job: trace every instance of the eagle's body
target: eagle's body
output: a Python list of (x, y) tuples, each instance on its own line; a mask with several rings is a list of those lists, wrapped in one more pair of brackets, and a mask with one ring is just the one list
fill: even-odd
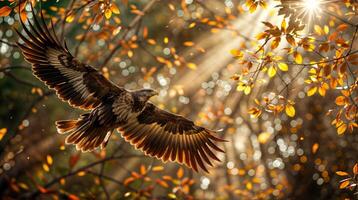
[(84, 151), (90, 151), (100, 146), (104, 147), (108, 141), (112, 133), (116, 129), (120, 132), (124, 139), (147, 154), (161, 159), (165, 161), (169, 160), (184, 163), (195, 170), (199, 167), (207, 171), (204, 162), (212, 166), (210, 158), (219, 160), (211, 150), (224, 152), (212, 142), (222, 140), (213, 135), (214, 131), (195, 125), (192, 121), (183, 117), (160, 109), (147, 100), (158, 93), (151, 89), (144, 89), (133, 91), (129, 91), (109, 81), (98, 71), (89, 65), (80, 62), (72, 56), (66, 46), (59, 42), (52, 26), (53, 33), (47, 28), (42, 16), (42, 24), (36, 19), (34, 11), (34, 25), (29, 22), (30, 30), (21, 22), (29, 39), (18, 32), (24, 44), (18, 43), (26, 60), (32, 64), (33, 73), (50, 88), (55, 90), (59, 98), (74, 107), (89, 111), (75, 120), (56, 121), (58, 132), (62, 134), (67, 134), (66, 143), (75, 144), (77, 149)]

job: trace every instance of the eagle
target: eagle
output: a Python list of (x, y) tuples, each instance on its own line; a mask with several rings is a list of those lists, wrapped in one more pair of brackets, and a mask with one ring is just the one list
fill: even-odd
[(32, 7), (33, 21), (28, 20), (28, 28), (23, 21), (19, 18), (25, 34), (15, 29), (22, 41), (17, 43), (26, 61), (32, 65), (32, 71), (35, 76), (56, 92), (57, 96), (63, 101), (68, 102), (72, 107), (88, 111), (75, 120), (64, 120), (56, 121), (57, 133), (66, 134), (65, 144), (74, 144), (77, 150), (84, 152), (93, 150), (99, 147), (104, 148), (114, 131), (117, 130), (126, 141), (149, 156), (158, 158), (165, 162), (170, 160), (187, 166), (195, 170), (201, 169), (208, 172), (206, 165), (213, 166), (212, 160), (220, 161), (215, 152), (225, 152), (214, 143), (227, 141), (216, 136), (217, 132), (197, 125), (192, 121), (184, 117), (161, 109), (148, 100), (159, 93), (152, 89), (128, 90), (115, 84), (106, 78), (95, 68), (79, 61), (71, 54), (65, 42), (61, 43), (56, 34), (51, 20), (51, 28), (47, 28), (42, 12), (39, 20), (37, 18)]

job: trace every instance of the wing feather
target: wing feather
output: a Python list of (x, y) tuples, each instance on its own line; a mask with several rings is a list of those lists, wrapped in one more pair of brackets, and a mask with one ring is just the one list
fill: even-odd
[(145, 154), (162, 160), (165, 162), (169, 160), (184, 164), (192, 168), (196, 171), (200, 168), (205, 171), (208, 172), (206, 165), (213, 166), (211, 159), (219, 160), (215, 154), (214, 151), (224, 152), (213, 142), (221, 142), (226, 141), (214, 136), (215, 132), (196, 125), (191, 121), (183, 117), (160, 109), (150, 103), (147, 103), (143, 111), (139, 114), (131, 114), (127, 123), (123, 125), (118, 129), (124, 138), (138, 149), (142, 150)]
[(90, 66), (77, 61), (77, 59), (73, 57), (67, 48), (65, 43), (62, 45), (55, 33), (52, 22), (51, 20), (52, 33), (47, 27), (41, 11), (41, 23), (37, 18), (32, 8), (32, 13), (34, 17), (34, 22), (32, 23), (28, 19), (28, 28), (20, 18), (20, 21), (27, 36), (27, 38), (17, 30), (16, 31), (21, 39), (24, 41), (24, 44), (17, 43), (27, 61), (32, 64), (32, 68), (34, 75), (46, 84), (49, 88), (54, 89), (61, 100), (66, 101), (72, 106), (86, 110), (96, 108), (101, 102), (101, 98), (112, 91), (120, 92), (125, 89), (118, 87), (108, 80), (95, 69)]

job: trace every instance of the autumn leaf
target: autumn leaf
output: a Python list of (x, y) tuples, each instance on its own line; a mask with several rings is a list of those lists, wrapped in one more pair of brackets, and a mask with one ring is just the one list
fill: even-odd
[(268, 76), (271, 78), (275, 76), (276, 74), (276, 70), (274, 66), (270, 66), (268, 70)]
[(358, 175), (358, 163), (356, 163), (353, 168), (352, 170), (354, 175)]
[(183, 45), (189, 47), (194, 46), (194, 43), (191, 41), (187, 41), (183, 43)]
[(287, 104), (285, 110), (286, 114), (290, 117), (294, 117), (295, 115), (295, 107), (294, 109), (293, 105), (289, 104)]
[(196, 64), (194, 63), (187, 63), (187, 67), (193, 70), (196, 70), (197, 68)]
[(340, 176), (348, 176), (349, 174), (347, 172), (341, 171), (336, 171), (336, 174)]
[(7, 128), (1, 128), (0, 131), (0, 141), (1, 141), (7, 132)]
[(288, 71), (288, 65), (285, 63), (278, 63), (278, 68), (282, 71)]
[(177, 172), (177, 178), (179, 178), (179, 179), (183, 177), (184, 173), (184, 171), (182, 167), (179, 167), (178, 171)]
[(316, 93), (317, 89), (317, 87), (312, 87), (307, 91), (307, 95), (310, 96), (312, 96)]
[(303, 59), (301, 54), (297, 52), (294, 52), (294, 58), (296, 63), (298, 64), (302, 64), (303, 63)]
[(340, 135), (344, 133), (347, 129), (347, 125), (345, 124), (343, 124), (337, 128), (337, 132), (339, 136)]
[(339, 185), (340, 190), (341, 189), (343, 189), (346, 188), (350, 183), (350, 181), (348, 180), (344, 181)]
[(9, 15), (11, 13), (12, 9), (8, 6), (2, 6), (4, 7), (0, 8), (0, 17), (5, 17)]
[(116, 14), (120, 14), (120, 11), (116, 4), (112, 3), (110, 7), (111, 11)]
[(260, 133), (258, 137), (258, 139), (259, 143), (264, 144), (268, 141), (271, 136), (271, 133), (265, 132), (261, 133)]
[(112, 11), (110, 9), (106, 9), (104, 13), (106, 19), (110, 19), (112, 15)]
[(47, 155), (46, 158), (48, 164), (51, 165), (53, 164), (53, 160), (51, 156), (52, 155)]
[(344, 106), (346, 103), (346, 97), (344, 96), (338, 96), (335, 101), (335, 103), (339, 106)]
[(312, 147), (312, 152), (314, 155), (317, 151), (319, 147), (319, 144), (318, 143), (314, 143), (314, 145)]

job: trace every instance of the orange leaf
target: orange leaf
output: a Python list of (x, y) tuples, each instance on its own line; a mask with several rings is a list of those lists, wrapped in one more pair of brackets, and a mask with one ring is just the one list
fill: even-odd
[(356, 163), (353, 168), (353, 172), (355, 176), (356, 175), (358, 174), (358, 163)]
[(336, 171), (336, 174), (340, 176), (348, 176), (349, 174), (347, 172), (341, 171)]
[(335, 102), (338, 106), (342, 106), (345, 105), (346, 101), (346, 97), (342, 96), (338, 96), (335, 101)]
[(346, 188), (350, 183), (350, 182), (351, 181), (347, 180), (343, 182), (339, 185), (340, 190), (341, 189), (342, 189)]
[(7, 128), (1, 128), (0, 131), (0, 141), (1, 141), (3, 137), (4, 137), (7, 132)]
[(190, 41), (187, 41), (183, 43), (184, 46), (188, 46), (189, 47), (194, 45), (194, 43)]
[(127, 186), (128, 185), (134, 181), (135, 181), (135, 178), (131, 177), (128, 177), (128, 178), (124, 180), (123, 184)]
[(3, 6), (5, 7), (0, 8), (0, 17), (5, 17), (9, 15), (11, 13), (12, 9), (8, 6)]
[(317, 151), (319, 147), (319, 145), (320, 144), (316, 143), (312, 146), (312, 152), (314, 155)]
[(179, 179), (183, 177), (184, 173), (184, 171), (182, 167), (180, 167), (177, 172), (177, 176)]
[(337, 132), (339, 135), (343, 134), (347, 129), (347, 125), (346, 124), (342, 124), (342, 125), (338, 127)]

